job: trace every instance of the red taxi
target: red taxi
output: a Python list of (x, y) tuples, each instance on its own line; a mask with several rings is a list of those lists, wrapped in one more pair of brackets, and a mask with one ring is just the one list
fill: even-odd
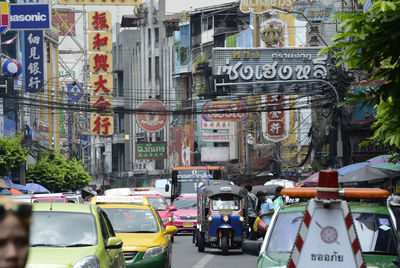
[(147, 198), (151, 206), (153, 206), (156, 211), (157, 211), (159, 215), (162, 220), (164, 227), (171, 225), (174, 225), (173, 216), (171, 212), (172, 211), (174, 211), (174, 209), (169, 207), (167, 202), (165, 198), (163, 196), (156, 194), (136, 194), (134, 195), (144, 196)]
[(193, 231), (196, 229), (197, 221), (197, 194), (182, 194), (174, 200), (172, 204), (172, 208), (176, 209), (173, 214), (174, 225), (178, 228), (178, 231)]

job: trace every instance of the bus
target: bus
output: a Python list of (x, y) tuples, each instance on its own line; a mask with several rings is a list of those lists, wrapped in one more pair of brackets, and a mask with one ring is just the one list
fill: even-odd
[(226, 167), (222, 166), (188, 166), (186, 167), (178, 167), (172, 168), (171, 177), (172, 178), (171, 185), (171, 196), (172, 200), (182, 194), (186, 194), (190, 193), (194, 194), (197, 193), (197, 184), (202, 181), (206, 183), (209, 180), (228, 180), (228, 172)]

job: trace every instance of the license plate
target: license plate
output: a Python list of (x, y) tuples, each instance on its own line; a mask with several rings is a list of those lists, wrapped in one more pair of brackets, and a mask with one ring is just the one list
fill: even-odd
[(183, 227), (193, 227), (193, 223), (191, 222), (184, 222), (183, 225)]

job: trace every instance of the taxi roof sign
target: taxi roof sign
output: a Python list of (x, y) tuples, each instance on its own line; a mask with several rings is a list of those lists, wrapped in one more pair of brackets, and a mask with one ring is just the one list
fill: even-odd
[(149, 204), (148, 199), (144, 196), (96, 196), (93, 200), (95, 204), (103, 203), (111, 203), (116, 204), (114, 203), (125, 204), (136, 204), (149, 206)]

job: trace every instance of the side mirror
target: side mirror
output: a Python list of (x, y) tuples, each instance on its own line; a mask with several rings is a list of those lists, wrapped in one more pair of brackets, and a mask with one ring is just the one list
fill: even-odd
[(170, 186), (171, 185), (167, 184), (165, 186), (165, 192), (168, 192), (170, 188)]
[(253, 255), (254, 256), (258, 256), (260, 251), (262, 242), (261, 241), (245, 240), (242, 245), (242, 252), (245, 254)]
[(170, 206), (170, 211), (177, 211), (177, 207), (176, 206), (172, 206), (171, 208)]
[(173, 235), (177, 233), (178, 231), (177, 227), (173, 225), (168, 225), (170, 226), (166, 226), (165, 234), (169, 234)]
[(117, 237), (109, 237), (107, 241), (105, 247), (106, 251), (108, 249), (118, 249), (122, 248), (123, 243), (121, 239)]

